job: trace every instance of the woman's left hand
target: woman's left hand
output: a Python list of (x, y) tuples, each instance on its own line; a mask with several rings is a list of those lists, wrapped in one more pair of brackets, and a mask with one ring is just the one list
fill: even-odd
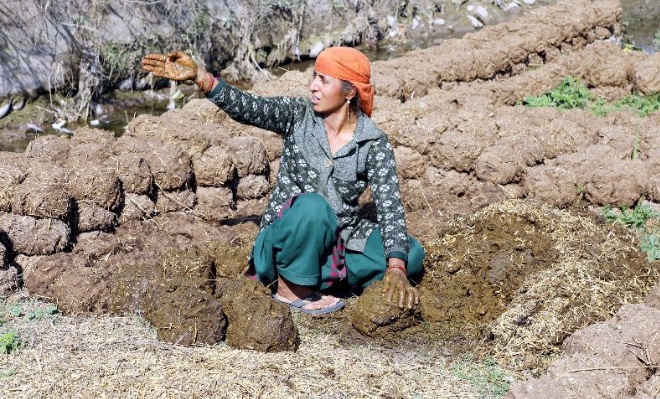
[(388, 303), (392, 305), (397, 305), (393, 300), (398, 299), (398, 307), (403, 309), (405, 305), (409, 310), (419, 303), (419, 294), (417, 289), (412, 286), (403, 271), (399, 269), (390, 269), (385, 273), (385, 277), (383, 279), (383, 286), (382, 293), (387, 293), (386, 296)]

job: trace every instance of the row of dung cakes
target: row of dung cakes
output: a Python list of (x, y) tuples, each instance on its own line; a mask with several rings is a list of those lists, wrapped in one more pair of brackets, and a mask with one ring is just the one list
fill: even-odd
[[(442, 45), (414, 51), (398, 59), (374, 63), (373, 79), (379, 93), (401, 99), (408, 99), (425, 95), (431, 87), (437, 86), (444, 82), (468, 82), (478, 79), (491, 79), (499, 75), (515, 74), (546, 59), (556, 57), (560, 52), (582, 47), (596, 40), (610, 37), (615, 30), (621, 13), (620, 0), (605, 0), (594, 2), (590, 0), (576, 0), (534, 10), (512, 21), (487, 27), (458, 39), (448, 39)], [(414, 64), (409, 63), (411, 59), (415, 60)]]
[[(116, 138), (111, 132), (87, 128), (78, 129), (70, 139), (54, 136), (44, 136), (33, 140), (23, 154), (0, 153), (0, 238), (8, 254), (47, 255), (63, 250), (78, 233), (98, 230), (107, 231), (124, 222), (173, 211), (188, 211), (207, 219), (222, 220), (234, 216), (237, 204), (266, 195), (270, 187), (268, 178), (269, 166), (264, 145), (256, 138), (235, 136), (217, 123), (200, 121), (193, 111), (174, 110), (159, 117), (143, 115), (132, 120), (123, 136)], [(195, 101), (188, 107), (195, 108)]]

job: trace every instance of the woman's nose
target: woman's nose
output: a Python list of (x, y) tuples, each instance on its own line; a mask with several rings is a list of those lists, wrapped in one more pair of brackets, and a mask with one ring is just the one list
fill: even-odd
[(312, 93), (313, 92), (318, 90), (318, 84), (317, 80), (318, 80), (315, 76), (311, 81), (309, 85), (309, 89)]

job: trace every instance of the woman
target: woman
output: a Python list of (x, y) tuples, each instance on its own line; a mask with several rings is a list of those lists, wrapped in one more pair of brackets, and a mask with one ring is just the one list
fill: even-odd
[[(245, 93), (214, 77), (200, 67), (187, 55), (180, 52), (147, 55), (142, 62), (143, 69), (159, 77), (177, 80), (193, 80), (207, 97), (237, 121), (276, 132), (283, 137), (283, 148), (278, 175), (251, 254), (249, 275), (267, 285), (277, 281), (277, 290), (273, 297), (296, 310), (311, 314), (322, 314), (341, 309), (345, 303), (337, 297), (318, 293), (345, 278), (350, 285), (368, 286), (373, 280), (384, 279), (383, 292), (389, 303), (395, 298), (398, 306), (411, 308), (419, 302), (419, 294), (406, 277), (421, 274), (424, 252), (418, 241), (408, 236), (392, 148), (386, 136), (370, 119), (374, 95), (370, 79), (370, 63), (359, 50), (345, 47), (334, 47), (325, 50), (318, 56), (310, 85), (311, 98), (261, 97)], [(378, 224), (358, 217), (358, 199), (367, 186), (371, 186), (377, 212)]]

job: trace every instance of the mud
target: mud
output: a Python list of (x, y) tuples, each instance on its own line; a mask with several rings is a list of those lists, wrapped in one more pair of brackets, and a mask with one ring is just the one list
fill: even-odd
[(386, 294), (382, 293), (382, 281), (377, 281), (368, 286), (360, 296), (350, 314), (350, 320), (353, 327), (363, 334), (371, 337), (384, 338), (418, 324), (421, 319), (420, 307), (416, 306), (411, 309), (406, 308), (402, 309), (387, 303)]
[(174, 144), (166, 144), (151, 151), (147, 156), (147, 161), (154, 177), (154, 183), (162, 190), (169, 190), (178, 189), (186, 186), (192, 177), (192, 166), (190, 157), (184, 151), (182, 147)]
[(130, 193), (149, 195), (152, 192), (154, 179), (145, 156), (143, 154), (127, 152), (119, 152), (116, 159), (117, 165), (117, 175), (124, 191)]
[(275, 301), (271, 297), (271, 292), (260, 283), (249, 279), (241, 278), (242, 279), (224, 280), (218, 281), (216, 295), (220, 295), (224, 312), (226, 313), (229, 324), (226, 334), (227, 343), (235, 348), (256, 350), (264, 352), (274, 352), (294, 350), (298, 347), (298, 332), (288, 307)]
[(156, 192), (155, 212), (162, 213), (189, 210), (193, 209), (196, 203), (196, 194), (192, 190), (170, 191), (164, 191), (160, 190)]
[(111, 311), (118, 313), (126, 312), (142, 314), (156, 329), (160, 338), (168, 342), (184, 345), (190, 345), (198, 343), (213, 344), (223, 339), (227, 323), (219, 301), (212, 296), (214, 275), (213, 259), (197, 251), (168, 251), (156, 259), (150, 260), (137, 258), (139, 264), (120, 264), (113, 276), (113, 283), (110, 289)]
[(110, 170), (104, 167), (69, 164), (72, 170), (69, 174), (68, 179), (68, 192), (71, 197), (78, 201), (88, 200), (103, 208), (111, 210), (115, 210), (120, 203), (121, 197), (120, 181), (116, 174), (115, 170)]
[(236, 167), (230, 152), (225, 148), (217, 146), (211, 146), (200, 156), (193, 159), (193, 168), (195, 175), (197, 184), (204, 186), (221, 186), (233, 179), (236, 172)]
[[(268, 351), (296, 350), (297, 332), (288, 308), (275, 303), (266, 289), (260, 284), (243, 278), (235, 279), (243, 274), (249, 246), (228, 228), (181, 215), (171, 214), (152, 218), (145, 221), (128, 221), (117, 228), (114, 234), (98, 232), (81, 233), (71, 252), (65, 252), (35, 260), (25, 275), (25, 285), (31, 293), (51, 298), (65, 314), (98, 313), (137, 313), (150, 322), (163, 340), (180, 345), (215, 344), (226, 338), (228, 343), (236, 348)], [(22, 263), (27, 265), (28, 261), (21, 258)]]
[(508, 306), (526, 277), (538, 271), (548, 269), (556, 262), (559, 255), (551, 238), (543, 232), (542, 220), (531, 213), (505, 213), (485, 212), (466, 219), (459, 219), (451, 224), (439, 240), (428, 243), (425, 268), (427, 275), (419, 286), (422, 302), (422, 315), (426, 321), (441, 322), (460, 320), (467, 323), (479, 321), (488, 322), (495, 320)]
[[(0, 295), (9, 295), (17, 290), (21, 286), (21, 282), (20, 278), (19, 273), (16, 267), (12, 266), (7, 266), (9, 267), (2, 266), (2, 262), (0, 260)], [(3, 251), (0, 249), (0, 256), (3, 255)]]
[(232, 208), (234, 207), (233, 193), (231, 189), (226, 187), (198, 187), (196, 193), (197, 199), (197, 203), (194, 209), (196, 213), (208, 219), (219, 220), (223, 220), (234, 215)]
[(9, 255), (13, 258), (14, 254), (35, 255), (47, 255), (61, 251), (66, 248), (69, 242), (71, 231), (68, 225), (57, 219), (49, 219), (37, 218), (29, 216), (22, 216), (10, 213), (0, 212), (0, 231), (4, 232), (0, 238), (5, 246), (9, 249)]
[(51, 162), (56, 164), (63, 165), (68, 158), (71, 146), (71, 142), (67, 138), (56, 136), (43, 136), (32, 140), (26, 149), (25, 154), (28, 159), (32, 159), (44, 162)]
[(148, 196), (130, 193), (126, 193), (124, 200), (124, 205), (119, 218), (120, 222), (123, 223), (134, 220), (140, 220), (152, 217), (155, 213), (155, 204)]
[(83, 201), (75, 201), (71, 225), (74, 230), (79, 233), (98, 230), (105, 231), (111, 230), (117, 222), (117, 215), (114, 213), (90, 201)]

